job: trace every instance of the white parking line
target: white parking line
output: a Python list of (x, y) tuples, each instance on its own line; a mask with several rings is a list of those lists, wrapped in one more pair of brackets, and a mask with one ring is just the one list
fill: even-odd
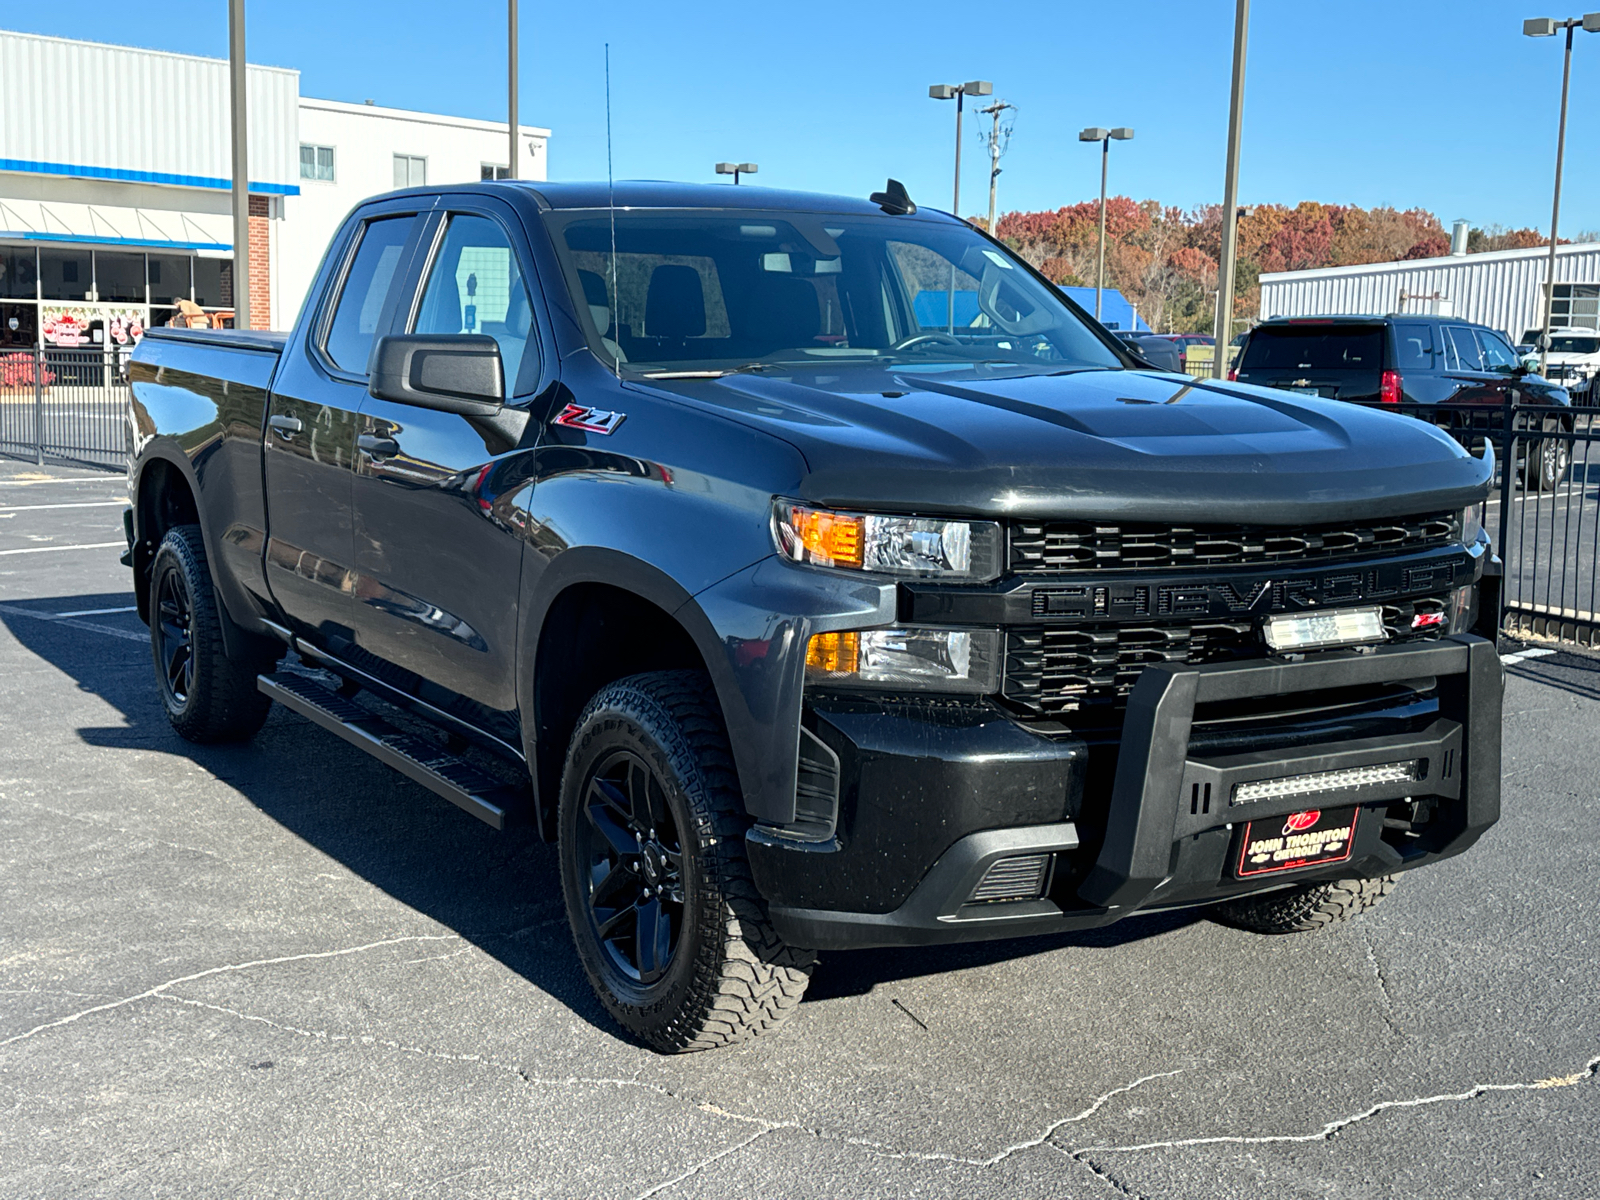
[(126, 548), (126, 541), (116, 541), (116, 542), (54, 546), (33, 547), (16, 549), (0, 550), (0, 555), (11, 555), (81, 550), (116, 548)]
[(1502, 656), (1502, 662), (1509, 665), (1529, 659), (1553, 655), (1558, 652), (1551, 648), (1537, 647)]
[(45, 510), (72, 509), (109, 506), (117, 506), (128, 507), (128, 501), (118, 499), (97, 501), (34, 505), (0, 505), (0, 512), (45, 511)]
[(88, 610), (81, 610), (52, 614), (58, 618), (69, 618), (102, 615), (117, 614), (137, 611), (137, 604), (123, 607), (104, 608)]
[(7, 605), (0, 605), (0, 615), (28, 618), (69, 626), (73, 628), (97, 633), (119, 639), (145, 644), (149, 642), (149, 635), (145, 633), (136, 633), (60, 616)]

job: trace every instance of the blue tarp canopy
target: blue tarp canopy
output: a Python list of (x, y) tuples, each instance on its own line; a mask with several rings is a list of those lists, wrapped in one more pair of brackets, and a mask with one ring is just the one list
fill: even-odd
[[(914, 300), (914, 310), (919, 326), (925, 329), (946, 328), (950, 321), (950, 292), (943, 290), (918, 292)], [(1108, 329), (1149, 331), (1149, 326), (1136, 316), (1131, 305), (1118, 290), (1107, 288), (1102, 293), (1102, 320)], [(954, 295), (954, 326), (958, 329), (968, 328), (979, 315), (977, 292), (969, 290), (955, 290)], [(1092, 316), (1094, 309), (1094, 289), (1085, 287), (1065, 287), (1061, 289)]]

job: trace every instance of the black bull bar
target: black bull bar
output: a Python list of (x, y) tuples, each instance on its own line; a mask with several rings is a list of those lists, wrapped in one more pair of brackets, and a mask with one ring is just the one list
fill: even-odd
[[(1103, 844), (1094, 865), (1078, 889), (1081, 899), (1109, 911), (1161, 906), (1163, 889), (1174, 879), (1178, 848), (1187, 836), (1228, 824), (1286, 815), (1318, 804), (1348, 806), (1429, 795), (1443, 800), (1440, 825), (1412, 851), (1404, 853), (1384, 842), (1373, 846), (1374, 866), (1398, 870), (1465, 851), (1499, 818), (1503, 669), (1494, 644), (1464, 633), (1422, 646), (1395, 646), (1320, 654), (1303, 660), (1146, 667), (1130, 695)], [(1197, 705), (1346, 687), (1435, 679), (1439, 717), (1418, 733), (1210, 758), (1191, 755), (1190, 736)], [(1302, 794), (1234, 804), (1235, 784), (1411, 761), (1418, 762), (1418, 778), (1366, 784), (1329, 795)]]

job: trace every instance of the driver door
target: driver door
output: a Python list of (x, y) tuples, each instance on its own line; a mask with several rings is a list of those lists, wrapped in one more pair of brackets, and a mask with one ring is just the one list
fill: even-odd
[(516, 623), (523, 540), (509, 505), (518, 488), (530, 477), (538, 423), (530, 417), (529, 404), (542, 387), (545, 364), (542, 307), (513, 212), (495, 201), (452, 197), (450, 211), (433, 215), (420, 252), (415, 304), (396, 321), (396, 332), (439, 335), (488, 334), (498, 343), (505, 376), (506, 407), (495, 418), (470, 417), (367, 396), (359, 413), (354, 480), (354, 537), (359, 665), (381, 679), (515, 744)]

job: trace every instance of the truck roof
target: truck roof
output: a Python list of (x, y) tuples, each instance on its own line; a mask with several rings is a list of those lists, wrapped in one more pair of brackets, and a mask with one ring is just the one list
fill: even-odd
[[(444, 191), (469, 191), (490, 194), (512, 190), (531, 192), (544, 209), (605, 209), (614, 203), (618, 208), (705, 209), (745, 209), (833, 213), (844, 215), (882, 215), (883, 210), (865, 197), (849, 197), (746, 185), (702, 184), (646, 180), (618, 180), (613, 187), (604, 182), (483, 181), (452, 187), (448, 185), (406, 189), (432, 195)], [(919, 208), (919, 213), (954, 220), (939, 210)]]

